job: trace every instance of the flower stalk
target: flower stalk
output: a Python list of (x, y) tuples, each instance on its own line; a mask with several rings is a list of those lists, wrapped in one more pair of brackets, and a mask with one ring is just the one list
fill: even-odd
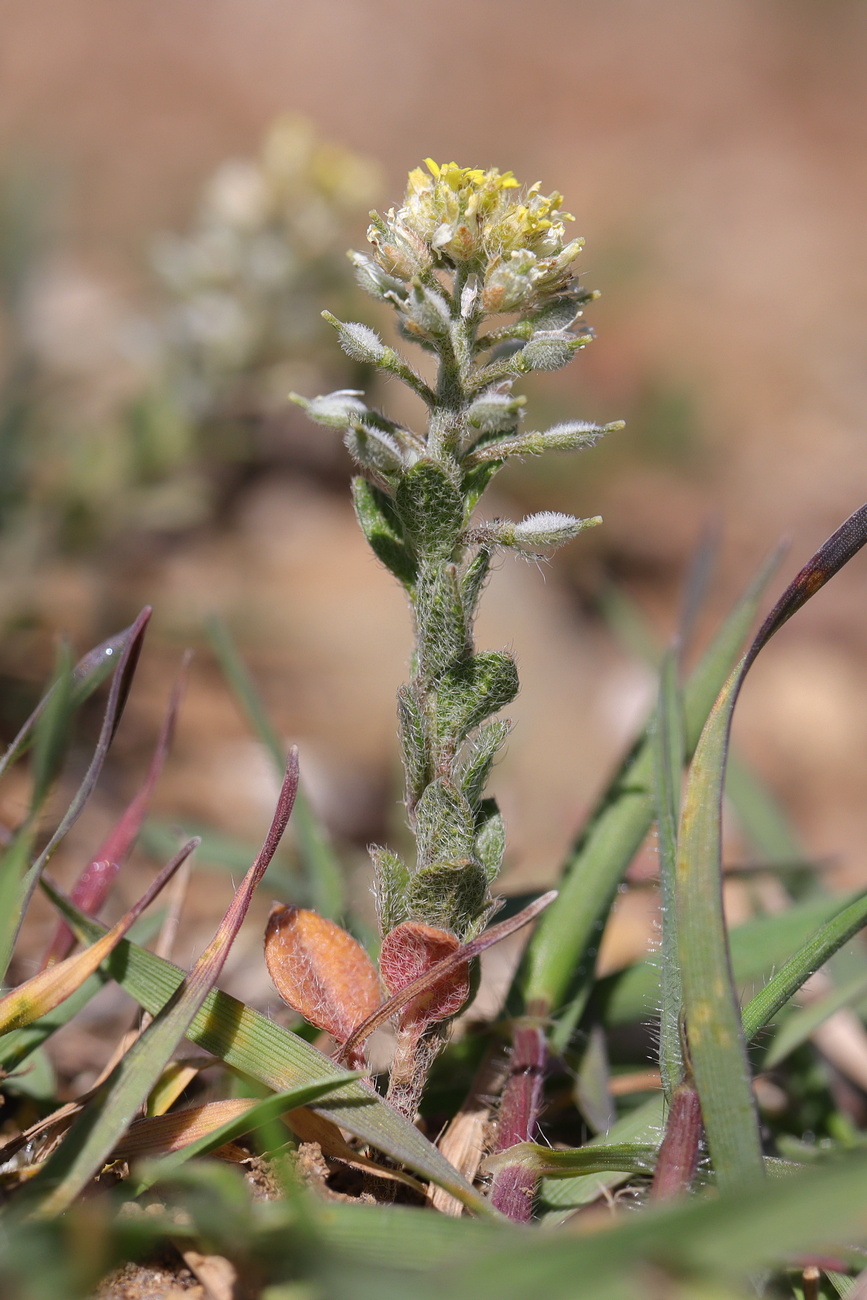
[[(538, 183), (523, 191), (512, 174), (428, 162), (411, 173), (402, 207), (373, 215), (368, 237), (372, 252), (350, 254), (361, 287), (396, 313), (398, 334), (435, 358), (435, 378), (430, 382), (371, 328), (326, 315), (347, 354), (406, 384), (428, 408), (424, 432), (413, 431), (368, 407), (361, 391), (344, 391), (309, 400), (293, 396), (315, 422), (340, 430), (360, 472), (352, 484), (356, 513), (370, 547), (406, 590), (415, 627), (410, 679), (398, 692), (398, 716), (408, 822), (416, 840), (416, 860), (408, 864), (386, 847), (372, 847), (380, 928), (387, 953), (405, 951), (388, 937), (405, 925), (427, 927), (427, 948), (416, 945), (404, 968), (392, 959), (385, 984), (390, 995), (419, 975), (449, 943), (465, 944), (480, 932), (496, 905), (493, 890), (503, 857), (506, 834), (496, 801), (485, 794), (488, 776), (509, 732), (509, 722), (495, 716), (514, 699), (519, 686), (515, 658), (506, 650), (476, 650), (472, 627), (494, 554), (507, 549), (525, 556), (546, 555), (601, 520), (547, 512), (515, 522), (474, 518), (484, 489), (510, 457), (586, 448), (620, 424), (561, 423), (543, 432), (523, 429), (525, 398), (512, 394), (514, 379), (531, 372), (565, 367), (591, 338), (581, 323), (584, 305), (596, 295), (581, 288), (572, 270), (583, 241), (567, 239), (561, 194), (541, 195)], [(402, 1111), (413, 1115), (445, 1022), (467, 995), (444, 990), (428, 1019), (412, 1005), (397, 1016), (399, 1051), (391, 1095)]]

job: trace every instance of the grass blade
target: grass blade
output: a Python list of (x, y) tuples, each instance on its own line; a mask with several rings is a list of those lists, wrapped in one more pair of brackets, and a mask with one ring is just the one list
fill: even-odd
[(745, 1038), (749, 1041), (765, 1026), (771, 1022), (779, 1011), (802, 986), (813, 973), (819, 969), (846, 943), (867, 924), (867, 893), (863, 893), (819, 929), (782, 967), (768, 983), (745, 1007), (742, 1014)]
[[(559, 899), (544, 915), (529, 943), (516, 983), (526, 1010), (546, 1017), (556, 1011), (561, 1012), (559, 1024), (555, 1025), (551, 1040), (554, 1050), (563, 1050), (585, 1005), (592, 983), (595, 947), (620, 881), (653, 822), (653, 763), (651, 738), (646, 732), (628, 754), (572, 850), (558, 885)], [(693, 750), (708, 713), (735, 660), (754, 619), (762, 591), (778, 560), (776, 552), (764, 565), (724, 623), (708, 650), (690, 675), (684, 691), (686, 752)]]
[(675, 652), (669, 650), (662, 663), (656, 726), (654, 734), (654, 766), (658, 832), (662, 930), (660, 981), (661, 998), (659, 1055), (660, 1071), (666, 1098), (669, 1102), (683, 1075), (683, 1059), (680, 1028), (682, 993), (678, 954), (675, 900), (675, 871), (677, 852), (677, 827), (683, 766), (683, 733), (680, 694), (677, 683), (677, 658)]
[[(316, 1083), (299, 1086), (250, 1104), (243, 1113), (235, 1116), (160, 1159), (149, 1163), (148, 1167), (138, 1172), (135, 1184), (135, 1195), (139, 1194), (161, 1180), (171, 1178), (179, 1167), (191, 1158), (206, 1154), (235, 1139), (266, 1125), (290, 1111), (311, 1105), (361, 1076), (353, 1072), (338, 1071)], [(183, 1117), (183, 1111), (159, 1119), (166, 1121)], [(152, 1119), (141, 1124), (155, 1123)]]
[(658, 1148), (656, 1144), (642, 1143), (604, 1144), (556, 1150), (544, 1145), (527, 1141), (515, 1145), (485, 1160), (482, 1167), (483, 1172), (491, 1173), (507, 1164), (522, 1165), (537, 1175), (551, 1178), (570, 1177), (617, 1171), (628, 1175), (652, 1173), (656, 1162)]
[(36, 721), (33, 732), (33, 750), (31, 767), (32, 785), (30, 800), (30, 817), (37, 815), (58, 774), (67, 750), (70, 723), (75, 707), (73, 693), (73, 672), (68, 645), (64, 643), (60, 647), (54, 681), (46, 696), (45, 706)]
[(778, 1030), (763, 1063), (764, 1068), (772, 1069), (778, 1065), (792, 1052), (805, 1043), (822, 1024), (838, 1011), (861, 1001), (867, 996), (867, 974), (862, 973), (824, 996), (795, 1011)]
[(69, 807), (43, 850), (23, 877), (5, 867), (0, 882), (0, 979), (5, 976), (28, 904), (43, 869), (53, 852), (80, 815), (97, 781), (123, 712), (141, 649), (144, 633), (152, 611), (147, 606), (140, 614), (126, 635), (112, 682), (102, 726), (89, 767)]
[[(72, 901), (88, 913), (96, 914), (105, 900), (116, 876), (135, 844), (172, 741), (181, 700), (187, 662), (185, 658), (180, 677), (174, 687), (148, 770), (143, 784), (77, 880), (71, 894)], [(43, 967), (64, 959), (72, 946), (73, 936), (67, 924), (61, 920), (43, 959)]]
[(275, 814), (262, 848), (232, 900), (216, 934), (183, 983), (119, 1063), (33, 1183), (44, 1193), (38, 1207), (45, 1216), (63, 1211), (82, 1190), (106, 1158), (159, 1077), (179, 1040), (184, 1036), (219, 975), (251, 901), (252, 896), (282, 836), (290, 816), (298, 779), (297, 749), (292, 748)]
[(0, 1000), (0, 1034), (23, 1027), (52, 1011), (72, 994), (94, 973), (143, 912), (153, 901), (197, 846), (193, 839), (179, 851), (142, 896), (114, 926), (84, 951), (42, 970)]
[[(133, 629), (133, 624), (87, 653), (76, 665), (72, 671), (73, 707), (77, 708), (102, 682), (112, 671)], [(41, 700), (24, 723), (0, 760), (0, 777), (27, 749), (32, 742), (34, 729), (39, 718), (49, 705), (54, 686)]]
[(690, 767), (680, 827), (677, 870), (677, 918), (684, 1003), (691, 1065), (700, 1099), (712, 1162), (721, 1188), (762, 1175), (763, 1167), (758, 1125), (742, 1023), (731, 966), (722, 902), (721, 811), (731, 718), (743, 680), (759, 652), (779, 628), (867, 542), (867, 509), (865, 505), (848, 519), (802, 569), (769, 614), (749, 648), (722, 688), (705, 724)]
[[(785, 911), (750, 919), (729, 932), (730, 947), (735, 978), (739, 986), (755, 986), (766, 980), (789, 959), (793, 952), (812, 940), (816, 933), (844, 907), (861, 898), (861, 894), (854, 894), (845, 899), (820, 896), (797, 903)], [(658, 965), (652, 960), (646, 959), (598, 981), (594, 997), (595, 1008), (602, 1023), (610, 1028), (643, 1022), (655, 1013), (660, 998), (660, 977)]]

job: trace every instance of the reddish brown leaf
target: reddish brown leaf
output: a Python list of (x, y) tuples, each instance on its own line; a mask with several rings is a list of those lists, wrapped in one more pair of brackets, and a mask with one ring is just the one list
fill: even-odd
[(335, 923), (310, 910), (291, 905), (275, 907), (270, 915), (265, 938), (265, 956), (269, 971), (281, 997), (310, 1023), (328, 1032), (339, 1043), (343, 1044), (355, 1028), (375, 1011), (381, 1000), (379, 979), (375, 968), (366, 952), (352, 936)]
[[(460, 948), (459, 940), (448, 932), (417, 922), (407, 921), (396, 927), (383, 940), (380, 961), (382, 978), (389, 993), (393, 995), (428, 972), (444, 958), (450, 956)], [(421, 1028), (455, 1015), (461, 1008), (469, 995), (469, 965), (466, 961), (441, 976), (403, 1008), (400, 1014), (401, 1027), (417, 1026)]]

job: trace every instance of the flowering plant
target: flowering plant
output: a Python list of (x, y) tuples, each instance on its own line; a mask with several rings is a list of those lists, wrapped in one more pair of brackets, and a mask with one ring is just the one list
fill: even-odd
[[(347, 354), (397, 378), (422, 399), (428, 411), (425, 430), (415, 431), (368, 407), (361, 392), (343, 391), (300, 402), (314, 421), (340, 430), (361, 472), (352, 484), (356, 511), (368, 543), (408, 593), (416, 633), (410, 680), (398, 692), (398, 712), (407, 815), (418, 846), (415, 863), (406, 863), (387, 847), (372, 848), (382, 945), (381, 977), (392, 995), (478, 934), (496, 907), (493, 889), (503, 858), (506, 831), (495, 799), (484, 795), (489, 772), (509, 732), (509, 722), (496, 716), (518, 693), (515, 659), (507, 650), (477, 651), (472, 634), (477, 607), (495, 553), (506, 548), (530, 556), (549, 553), (601, 520), (545, 511), (518, 521), (476, 519), (476, 510), (487, 485), (510, 457), (584, 449), (613, 427), (573, 421), (535, 432), (523, 427), (525, 398), (512, 394), (514, 379), (529, 372), (564, 367), (592, 337), (580, 323), (585, 303), (595, 295), (580, 287), (572, 268), (583, 241), (567, 240), (561, 194), (541, 195), (538, 183), (523, 191), (512, 174), (428, 162), (410, 173), (403, 206), (373, 216), (368, 235), (373, 254), (350, 253), (361, 287), (396, 312), (398, 333), (436, 358), (432, 383), (366, 325), (330, 319)], [(398, 1049), (390, 1072), (390, 1097), (412, 1116), (444, 1022), (466, 1002), (470, 985), (465, 962), (420, 1005), (417, 998), (398, 1011)]]

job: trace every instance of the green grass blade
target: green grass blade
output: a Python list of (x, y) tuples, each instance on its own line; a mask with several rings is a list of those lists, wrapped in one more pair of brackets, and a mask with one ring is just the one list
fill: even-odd
[(763, 1068), (771, 1069), (778, 1065), (792, 1052), (809, 1040), (815, 1031), (838, 1011), (862, 1001), (867, 994), (867, 973), (862, 973), (826, 995), (795, 1011), (778, 1030), (763, 1061)]
[[(578, 1208), (591, 1203), (628, 1179), (630, 1175), (624, 1172), (581, 1174), (571, 1177), (543, 1178), (539, 1186), (537, 1202), (542, 1222), (547, 1226), (554, 1226)], [(605, 1145), (658, 1145), (662, 1138), (662, 1128), (664, 1120), (664, 1100), (661, 1093), (652, 1097), (638, 1108), (620, 1119), (606, 1133), (593, 1138), (583, 1149), (590, 1151)]]
[(275, 814), (260, 852), (234, 896), (216, 934), (187, 977), (124, 1056), (69, 1131), (59, 1149), (51, 1156), (33, 1182), (34, 1193), (43, 1192), (38, 1211), (45, 1216), (64, 1211), (99, 1169), (156, 1082), (180, 1040), (184, 1036), (219, 975), (251, 901), (254, 892), (284, 832), (291, 812), (298, 781), (297, 751), (292, 748)]
[[(789, 959), (793, 952), (812, 940), (816, 933), (844, 907), (859, 899), (861, 894), (854, 894), (845, 899), (826, 896), (814, 897), (798, 903), (782, 912), (752, 918), (728, 932), (735, 980), (740, 987), (754, 985), (767, 980)], [(654, 1014), (660, 999), (660, 974), (658, 965), (653, 960), (645, 959), (598, 981), (594, 995), (594, 1007), (602, 1023), (610, 1028), (643, 1022)]]
[(235, 1139), (266, 1125), (291, 1110), (310, 1105), (361, 1076), (356, 1072), (335, 1071), (332, 1065), (332, 1074), (316, 1083), (299, 1086), (266, 1098), (251, 1106), (243, 1115), (236, 1117), (180, 1149), (158, 1159), (144, 1162), (137, 1168), (132, 1194), (139, 1195), (159, 1181), (171, 1178), (179, 1167), (192, 1158), (206, 1154)]
[(540, 1176), (555, 1178), (617, 1171), (629, 1175), (652, 1173), (656, 1163), (658, 1145), (650, 1143), (604, 1143), (599, 1145), (556, 1150), (544, 1145), (528, 1141), (520, 1143), (486, 1160), (483, 1166), (485, 1172), (495, 1171), (506, 1163), (526, 1167)]
[(820, 927), (784, 965), (760, 992), (753, 997), (743, 1010), (743, 1023), (745, 1036), (749, 1042), (765, 1025), (770, 1023), (779, 1011), (803, 985), (810, 976), (830, 959), (835, 953), (867, 924), (867, 893), (863, 893), (837, 913), (832, 919)]
[(0, 980), (5, 976), (28, 904), (44, 867), (53, 852), (80, 815), (95, 786), (122, 715), (140, 653), (144, 633), (151, 614), (147, 606), (140, 614), (126, 636), (118, 659), (100, 732), (89, 767), (71, 803), (45, 847), (22, 877), (5, 866), (0, 879)]
[(662, 663), (656, 724), (654, 732), (654, 767), (658, 833), (662, 930), (660, 981), (661, 993), (659, 1059), (664, 1092), (668, 1101), (683, 1079), (683, 1058), (680, 1029), (682, 993), (678, 953), (675, 899), (675, 871), (677, 852), (677, 826), (683, 765), (683, 737), (681, 703), (677, 682), (677, 656), (670, 650)]
[(647, 1279), (654, 1276), (659, 1294), (704, 1295), (714, 1282), (748, 1284), (751, 1276), (760, 1270), (778, 1267), (792, 1257), (808, 1253), (848, 1251), (849, 1243), (863, 1236), (864, 1201), (867, 1196), (867, 1158), (861, 1153), (841, 1158), (824, 1168), (801, 1171), (751, 1187), (739, 1187), (713, 1198), (694, 1198), (627, 1216), (615, 1228), (590, 1234), (536, 1234), (504, 1242), (466, 1263), (440, 1269), (430, 1290), (413, 1290), (417, 1300), (447, 1294), (451, 1300), (478, 1300), (478, 1296), (496, 1296), (498, 1300), (525, 1300), (529, 1296), (545, 1296), (547, 1300), (575, 1300), (576, 1295), (596, 1297), (612, 1294), (633, 1298), (648, 1294)]
[[(293, 822), (303, 868), (309, 883), (311, 906), (321, 915), (338, 921), (345, 911), (345, 892), (343, 871), (325, 830), (313, 811), (302, 784), (296, 797)], [(255, 734), (268, 752), (281, 778), (285, 764), (285, 746), (272, 724), (251, 676), (223, 620), (212, 616), (205, 624), (210, 645), (241, 710)]]
[[(220, 990), (211, 990), (186, 1033), (187, 1038), (230, 1066), (279, 1091), (316, 1082), (326, 1076), (334, 1063), (302, 1039)], [(448, 1190), (475, 1213), (492, 1216), (492, 1210), (483, 1197), (468, 1184), (419, 1131), (376, 1094), (359, 1082), (343, 1087), (329, 1104), (315, 1107), (318, 1111), (372, 1146)], [(184, 972), (169, 962), (123, 939), (104, 968), (149, 1014), (156, 1015), (184, 981)], [(76, 931), (90, 941), (105, 932), (106, 927), (72, 907), (43, 880), (43, 887)]]
[(780, 627), (867, 542), (867, 509), (866, 505), (849, 518), (802, 569), (769, 614), (746, 653), (721, 690), (705, 724), (691, 764), (682, 811), (677, 861), (677, 918), (683, 995), (692, 1071), (699, 1094), (712, 1163), (721, 1188), (761, 1176), (763, 1169), (760, 1137), (740, 1011), (731, 966), (722, 901), (721, 814), (727, 754), (732, 715), (743, 680), (761, 650)]
[[(572, 850), (558, 884), (559, 898), (541, 919), (531, 939), (517, 981), (525, 1008), (545, 1015), (562, 1010), (565, 998), (570, 1001), (552, 1035), (552, 1047), (563, 1049), (583, 1008), (592, 984), (595, 949), (620, 880), (651, 826), (653, 815), (653, 763), (651, 738), (646, 734), (636, 743), (602, 798)], [(689, 678), (684, 691), (684, 721), (687, 753), (694, 748), (707, 715), (738, 654), (756, 614), (761, 593), (778, 560), (776, 554), (764, 565), (734, 608)]]

